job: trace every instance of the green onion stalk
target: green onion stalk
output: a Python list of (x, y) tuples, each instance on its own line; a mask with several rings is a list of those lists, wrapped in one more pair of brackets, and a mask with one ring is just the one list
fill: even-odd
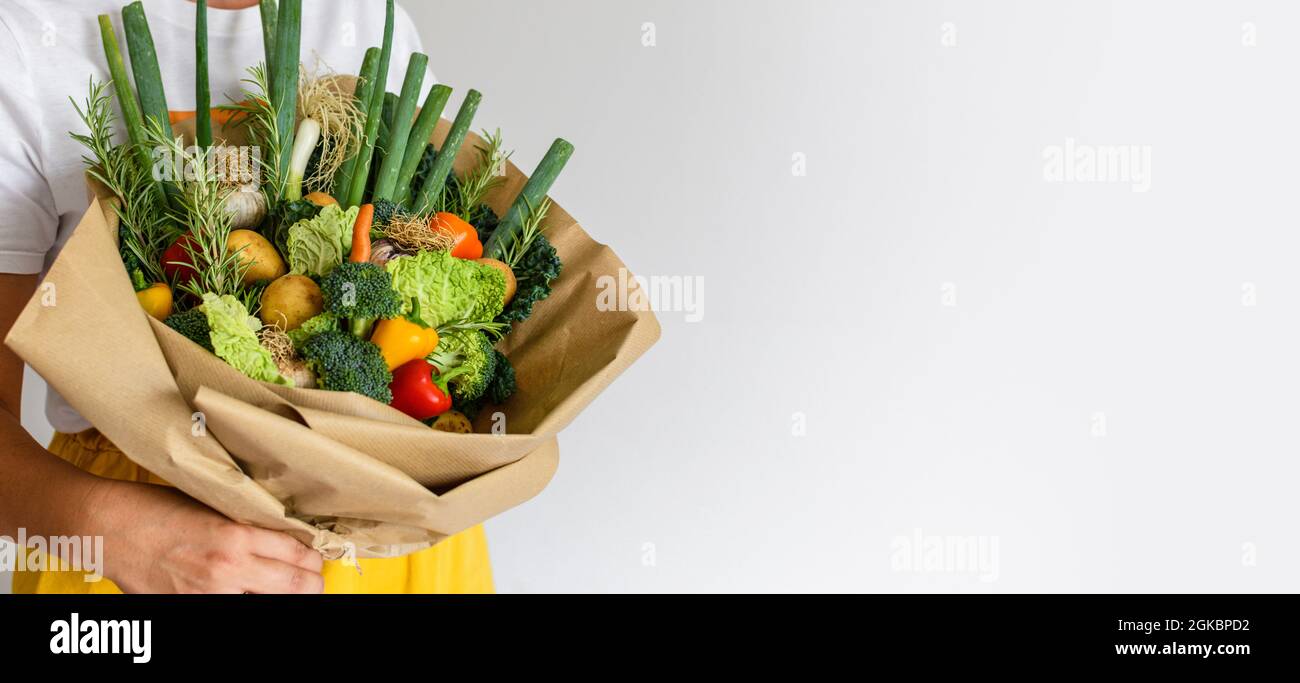
[(525, 185), (516, 199), (484, 246), (484, 257), (500, 259), (505, 250), (521, 233), (528, 216), (537, 207), (543, 206), (548, 193), (575, 150), (573, 145), (563, 139), (556, 139)]
[(428, 56), (420, 53), (413, 53), (410, 58), (405, 76), (403, 87), (395, 110), (387, 145), (384, 151), (385, 156), (380, 168), (373, 195), (374, 200), (391, 200), (395, 193), (414, 121), (416, 104), (421, 90), (428, 63)]
[(413, 207), (418, 213), (428, 213), (434, 210), (453, 166), (454, 161), (469, 132), (474, 116), (481, 101), (481, 94), (476, 90), (470, 90), (461, 106), (449, 132), (434, 160), (433, 165), (415, 199)]
[(365, 133), (357, 153), (346, 194), (346, 201), (340, 199), (340, 203), (347, 207), (356, 206), (362, 204), (372, 164), (375, 146), (381, 121), (386, 90), (387, 77), (391, 59), (395, 14), (394, 0), (386, 0), (386, 20), (382, 45), (376, 77), (371, 92), (366, 117)]
[[(277, 22), (277, 33), (275, 41), (275, 58), (270, 85), (272, 102), (278, 115), (276, 126), (280, 136), (282, 147), (280, 158), (276, 160), (281, 178), (288, 177), (291, 159), (296, 149), (294, 128), (296, 121), (300, 66), (299, 61), (301, 34), (302, 0), (281, 0)], [(292, 196), (293, 178), (285, 184), (283, 198), (290, 200), (301, 198)], [(295, 185), (300, 189), (301, 181)]]
[(395, 189), (395, 200), (398, 204), (409, 207), (412, 181), (427, 148), (431, 143), (432, 135), (453, 89), (443, 85), (435, 85), (430, 91), (409, 136)]
[(208, 55), (207, 0), (197, 0), (196, 27), (196, 140), (199, 147), (208, 148), (213, 145), (213, 136), (211, 114), (211, 100), (209, 82)]

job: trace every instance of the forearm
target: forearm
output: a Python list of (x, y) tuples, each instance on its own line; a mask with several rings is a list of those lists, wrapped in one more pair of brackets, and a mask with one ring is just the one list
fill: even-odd
[[(14, 539), (19, 528), (25, 529), (28, 535), (54, 536), (61, 535), (99, 535), (104, 532), (90, 524), (102, 520), (101, 514), (96, 516), (92, 499), (107, 481), (84, 472), (52, 454), (33, 439), (20, 424), (23, 363), (10, 349), (0, 345), (0, 534)], [(3, 274), (0, 280), (0, 338), (7, 334), (22, 308), (36, 288), (36, 276)]]
[(91, 523), (94, 517), (91, 502), (104, 480), (84, 472), (47, 451), (28, 434), (13, 414), (6, 410), (0, 410), (0, 534), (15, 539), (19, 528), (23, 528), (28, 536), (93, 535), (97, 533)]

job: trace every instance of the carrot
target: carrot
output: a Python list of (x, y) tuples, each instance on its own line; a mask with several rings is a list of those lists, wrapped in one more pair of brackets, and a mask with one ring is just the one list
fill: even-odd
[(354, 227), (351, 252), (349, 258), (350, 262), (366, 262), (370, 260), (371, 251), (370, 232), (373, 221), (374, 211), (374, 204), (365, 204), (360, 207), (360, 211)]

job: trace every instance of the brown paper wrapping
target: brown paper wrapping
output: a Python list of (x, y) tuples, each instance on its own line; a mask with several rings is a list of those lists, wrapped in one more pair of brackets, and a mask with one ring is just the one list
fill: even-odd
[[(552, 294), (500, 344), (516, 368), (519, 392), (504, 405), (484, 411), (480, 432), (490, 425), (493, 412), (504, 416), (505, 433), (452, 434), (437, 432), (391, 408), (355, 394), (280, 387), (252, 380), (142, 312), (117, 253), (115, 218), (104, 206), (113, 199), (99, 191), (95, 200), (4, 341), (132, 460), (205, 504), (238, 521), (289, 533), (333, 559), (355, 551), (357, 557), (392, 557), (423, 549), (531, 498), (546, 486), (558, 466), (557, 434), (659, 338), (660, 326), (650, 311), (598, 311), (595, 279), (606, 274), (618, 279), (624, 265), (609, 248), (593, 241), (569, 214), (556, 204), (544, 227), (565, 265)], [(511, 164), (505, 181), (488, 196), (491, 207), (503, 213), (527, 179)], [(455, 161), (458, 173), (473, 164), (479, 139), (472, 134)], [(449, 125), (444, 119), (433, 138), (444, 139)]]

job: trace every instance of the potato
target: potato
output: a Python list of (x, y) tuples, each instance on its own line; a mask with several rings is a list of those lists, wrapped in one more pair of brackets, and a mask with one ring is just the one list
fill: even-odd
[(309, 276), (291, 274), (280, 277), (267, 286), (262, 295), (260, 317), (264, 324), (278, 326), (286, 332), (298, 328), (307, 320), (319, 314), (323, 309), (323, 298), (320, 288)]
[(319, 207), (323, 207), (338, 204), (337, 200), (327, 193), (321, 192), (313, 192), (308, 194), (304, 198), (305, 200)]
[(231, 231), (227, 244), (228, 251), (233, 252), (239, 250), (239, 257), (244, 263), (249, 264), (242, 281), (245, 285), (278, 278), (287, 272), (286, 265), (273, 245), (262, 235), (251, 230), (242, 229)]
[(510, 267), (505, 263), (498, 260), (487, 258), (481, 258), (476, 260), (477, 263), (490, 266), (499, 270), (505, 275), (506, 286), (504, 302), (508, 305), (517, 291), (517, 280)]
[(431, 425), (433, 429), (446, 432), (467, 434), (473, 432), (472, 425), (465, 415), (457, 411), (452, 410), (442, 414)]

